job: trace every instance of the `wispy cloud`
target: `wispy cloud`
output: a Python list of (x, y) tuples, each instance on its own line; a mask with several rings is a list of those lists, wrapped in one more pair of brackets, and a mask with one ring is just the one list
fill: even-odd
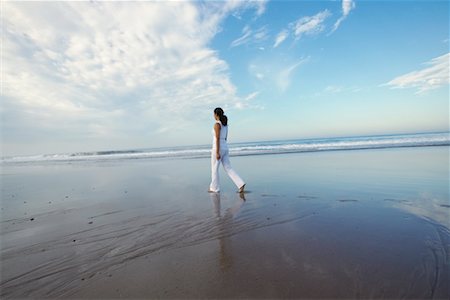
[(352, 0), (342, 0), (342, 16), (338, 19), (334, 25), (332, 30), (330, 33), (330, 34), (337, 30), (341, 23), (346, 19), (352, 9), (353, 10), (355, 7), (355, 2)]
[[(263, 14), (264, 14), (268, 0), (227, 0), (229, 1), (224, 1), (223, 6), (224, 10), (228, 13), (229, 11), (235, 18), (241, 19), (242, 13), (250, 9), (255, 10), (255, 19)], [(220, 2), (219, 5), (223, 5)]]
[(243, 101), (237, 94), (236, 88), (230, 80), (228, 66), (209, 45), (211, 40), (220, 30), (220, 24), (231, 13), (245, 9), (254, 9), (258, 15), (264, 12), (265, 1), (206, 2), (201, 5), (190, 2), (117, 2), (48, 2), (44, 3), (20, 2), (4, 2), (3, 7), (3, 29), (2, 119), (8, 122), (8, 130), (3, 138), (7, 141), (28, 131), (58, 139), (69, 138), (78, 142), (87, 138), (122, 138), (133, 135), (147, 139), (160, 128), (175, 128), (181, 120), (190, 122), (189, 114), (203, 111), (215, 105), (233, 106)]
[(267, 0), (256, 0), (255, 3), (256, 1), (257, 11), (257, 15), (260, 16), (265, 12), (267, 2), (269, 1)]
[(251, 101), (257, 98), (257, 96), (261, 93), (258, 91), (256, 91), (249, 94), (242, 99), (244, 100), (237, 103), (236, 103), (234, 107), (237, 109), (244, 109), (250, 107), (258, 109), (264, 109), (264, 106), (262, 105), (254, 104), (250, 104)]
[(303, 64), (309, 60), (309, 56), (308, 58), (303, 58), (293, 64), (288, 66), (280, 71), (278, 74), (276, 82), (279, 89), (283, 92), (287, 90), (291, 83), (293, 74), (298, 67)]
[(320, 33), (325, 28), (324, 21), (332, 14), (328, 10), (324, 10), (316, 14), (317, 15), (303, 17), (298, 20), (292, 24), (294, 34), (297, 38), (301, 38), (302, 35), (314, 35)]
[(252, 31), (248, 25), (244, 27), (242, 31), (242, 36), (238, 38), (233, 41), (232, 42), (230, 46), (233, 47), (235, 47), (246, 43), (250, 40), (252, 32)]
[[(264, 57), (255, 58), (248, 66), (248, 72), (255, 80), (255, 84), (260, 91), (277, 90), (282, 93), (288, 90), (294, 79), (296, 73), (299, 68), (310, 60), (310, 56), (295, 59), (291, 57), (291, 58), (280, 60), (270, 60)], [(253, 99), (253, 94), (249, 94), (252, 96)]]
[(390, 86), (392, 88), (417, 88), (417, 93), (422, 93), (426, 91), (430, 90), (446, 85), (450, 84), (449, 73), (449, 68), (450, 52), (441, 56), (435, 58), (424, 64), (429, 66), (420, 70), (413, 71), (403, 75), (397, 77), (393, 79), (384, 85)]
[(267, 77), (265, 76), (269, 73), (267, 69), (267, 65), (264, 65), (259, 62), (254, 62), (256, 63), (250, 63), (248, 66), (248, 73), (252, 76), (261, 81)]
[(263, 26), (258, 29), (254, 31), (247, 25), (243, 28), (242, 32), (242, 36), (234, 40), (230, 45), (230, 47), (234, 47), (246, 44), (253, 43), (258, 43), (263, 41), (267, 39), (268, 38), (267, 27)]
[(246, 96), (245, 99), (247, 101), (249, 101), (255, 98), (259, 95), (260, 92), (258, 91), (254, 92), (253, 92)]
[(319, 91), (314, 94), (315, 97), (328, 96), (331, 94), (351, 93), (354, 93), (359, 92), (363, 90), (363, 88), (355, 86), (332, 85), (327, 85), (323, 90)]
[(273, 44), (273, 48), (277, 47), (286, 40), (291, 33), (298, 40), (304, 35), (314, 35), (318, 34), (323, 31), (325, 27), (324, 22), (332, 14), (327, 10), (323, 10), (315, 15), (309, 16), (304, 16), (293, 22), (289, 23), (288, 29), (284, 29), (278, 33)]
[(276, 36), (274, 45), (272, 46), (275, 48), (279, 46), (283, 41), (285, 41), (289, 34), (289, 31), (285, 29), (284, 29)]
[[(328, 8), (311, 16), (304, 16), (295, 21), (288, 24), (288, 29), (284, 29), (279, 32), (275, 38), (273, 48), (276, 48), (288, 38), (291, 33), (297, 40), (301, 38), (305, 35), (316, 35), (324, 31), (326, 27), (325, 23), (328, 18), (332, 15)], [(341, 17), (337, 20), (329, 34), (333, 33), (340, 25), (343, 20), (349, 15), (350, 11), (355, 8), (355, 2), (352, 0), (342, 0), (342, 13)]]

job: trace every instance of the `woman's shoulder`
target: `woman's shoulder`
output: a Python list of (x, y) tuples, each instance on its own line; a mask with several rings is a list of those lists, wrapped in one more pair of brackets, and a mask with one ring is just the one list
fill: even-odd
[(227, 127), (228, 123), (227, 125), (223, 125), (221, 121), (220, 120), (216, 120), (215, 124), (216, 123), (219, 124), (221, 126)]

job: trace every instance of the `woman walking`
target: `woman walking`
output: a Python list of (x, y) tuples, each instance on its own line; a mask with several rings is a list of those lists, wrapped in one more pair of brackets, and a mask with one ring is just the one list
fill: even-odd
[(224, 111), (219, 107), (214, 109), (214, 117), (216, 121), (212, 130), (213, 136), (213, 140), (211, 156), (211, 169), (212, 173), (211, 178), (212, 178), (210, 186), (208, 192), (220, 192), (219, 173), (219, 166), (221, 161), (225, 171), (239, 189), (239, 194), (244, 192), (245, 183), (242, 179), (233, 169), (230, 162), (229, 157), (229, 151), (227, 143), (227, 137), (228, 129), (227, 122), (228, 120), (226, 115), (224, 115)]

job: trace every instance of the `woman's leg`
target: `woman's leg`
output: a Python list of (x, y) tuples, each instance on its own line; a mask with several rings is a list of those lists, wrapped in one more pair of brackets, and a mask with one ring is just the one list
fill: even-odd
[(238, 188), (241, 188), (245, 183), (239, 175), (234, 170), (231, 165), (231, 163), (229, 159), (229, 154), (228, 150), (227, 150), (221, 158), (222, 163), (225, 170), (227, 174)]
[(219, 174), (219, 170), (220, 160), (217, 160), (215, 151), (214, 148), (211, 152), (211, 181), (210, 185), (209, 190), (214, 192), (218, 192), (220, 191)]

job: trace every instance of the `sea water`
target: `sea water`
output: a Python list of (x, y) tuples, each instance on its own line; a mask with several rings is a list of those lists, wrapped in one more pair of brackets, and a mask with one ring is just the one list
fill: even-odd
[[(290, 153), (341, 150), (370, 149), (408, 147), (437, 146), (450, 145), (450, 132), (441, 132), (439, 133), (423, 133), (413, 134), (369, 136), (302, 139), (237, 143), (229, 143), (230, 156)], [(18, 156), (2, 157), (1, 164), (22, 163), (65, 162), (142, 159), (197, 158), (208, 157), (211, 152), (211, 145), (195, 145), (191, 146), (185, 146), (120, 150), (81, 152), (48, 154), (29, 156)]]

